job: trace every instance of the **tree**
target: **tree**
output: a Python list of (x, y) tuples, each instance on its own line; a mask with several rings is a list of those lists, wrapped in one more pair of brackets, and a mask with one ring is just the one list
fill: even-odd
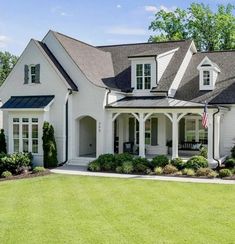
[(234, 6), (230, 4), (226, 5), (219, 5), (217, 11), (213, 12), (208, 5), (193, 3), (185, 10), (177, 8), (174, 12), (168, 12), (164, 10), (158, 11), (155, 16), (155, 19), (148, 28), (158, 33), (154, 36), (150, 36), (149, 41), (174, 40), (189, 39), (193, 39), (196, 45), (199, 50), (207, 50), (211, 51), (216, 50), (226, 50), (235, 48), (235, 17), (233, 14)]
[(44, 163), (44, 167), (48, 168), (55, 167), (56, 167), (58, 163), (57, 156), (57, 150), (56, 143), (54, 135), (54, 130), (53, 126), (48, 123), (49, 122), (44, 122), (43, 127), (43, 138), (42, 136), (43, 143), (43, 147), (44, 157), (43, 155)]
[(6, 142), (4, 131), (5, 130), (1, 129), (0, 134), (0, 153), (2, 153), (6, 154), (7, 153)]
[(0, 87), (5, 80), (9, 74), (16, 63), (18, 59), (18, 57), (9, 53), (10, 52), (0, 52)]

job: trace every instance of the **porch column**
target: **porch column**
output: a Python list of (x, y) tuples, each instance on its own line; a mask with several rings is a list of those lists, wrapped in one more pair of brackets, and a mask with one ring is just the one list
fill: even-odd
[(118, 118), (118, 129), (119, 145), (119, 153), (123, 153), (123, 149), (124, 137), (124, 124), (123, 117), (121, 114)]
[(105, 129), (106, 133), (106, 147), (105, 149), (106, 153), (113, 153), (114, 145), (113, 146), (114, 142), (114, 138), (113, 123), (112, 112), (110, 112), (109, 114), (108, 112), (107, 118), (106, 131)]
[(173, 159), (178, 157), (178, 119), (177, 117), (178, 113), (172, 113), (172, 157)]
[(214, 159), (213, 161), (213, 145), (214, 147), (213, 142), (213, 115), (211, 111), (209, 111), (208, 114), (208, 156), (207, 154), (208, 161), (209, 163), (213, 163)]
[(143, 113), (139, 113), (139, 156), (141, 157), (145, 157), (145, 126), (144, 115)]
[(220, 123), (221, 115), (219, 114), (218, 113), (215, 117), (215, 122), (214, 120), (215, 126), (215, 130), (214, 145), (214, 155), (216, 159), (219, 159), (220, 157)]

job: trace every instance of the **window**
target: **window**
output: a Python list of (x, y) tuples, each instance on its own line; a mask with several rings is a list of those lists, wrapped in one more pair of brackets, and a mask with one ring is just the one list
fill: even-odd
[(203, 128), (202, 123), (202, 122), (201, 118), (197, 117), (199, 118), (194, 117), (196, 118), (186, 118), (185, 123), (185, 140), (191, 142), (199, 142), (205, 144), (207, 144), (207, 130)]
[(35, 65), (31, 65), (30, 68), (30, 75), (31, 83), (36, 83), (36, 69)]
[(210, 85), (210, 71), (206, 70), (204, 70), (203, 73), (203, 85)]
[(13, 118), (13, 151), (16, 152), (30, 152), (37, 154), (38, 152), (38, 141), (39, 137), (38, 126), (38, 118), (32, 118), (31, 120), (28, 118), (21, 118), (23, 119), (17, 118)]
[(136, 67), (136, 89), (140, 90), (147, 89), (151, 89), (151, 64), (137, 64)]
[[(157, 118), (150, 118), (145, 121), (145, 145), (157, 145), (157, 131), (158, 129)], [(135, 144), (139, 145), (139, 124), (138, 120), (135, 120)]]

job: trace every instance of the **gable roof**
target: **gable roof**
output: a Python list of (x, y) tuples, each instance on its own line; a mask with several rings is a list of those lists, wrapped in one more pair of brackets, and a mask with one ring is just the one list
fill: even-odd
[(52, 31), (53, 34), (74, 62), (89, 81), (95, 85), (101, 87), (107, 87), (112, 86), (112, 82), (114, 75), (113, 67), (112, 63), (111, 54), (108, 52), (103, 51), (95, 47), (60, 33)]
[(53, 54), (51, 52), (47, 46), (43, 43), (39, 41), (34, 40), (37, 45), (42, 49), (49, 59), (57, 69), (60, 73), (62, 76), (66, 81), (73, 91), (78, 91), (78, 87), (77, 86), (70, 77), (64, 69), (60, 64)]
[[(178, 89), (175, 95), (175, 99), (182, 99), (197, 102), (202, 102), (206, 101), (211, 104), (226, 104), (235, 103), (235, 51), (216, 51), (214, 52), (203, 52), (194, 54), (188, 66)], [(213, 62), (219, 66), (221, 72), (219, 73), (216, 81), (214, 90), (210, 91), (199, 91), (199, 72), (197, 68), (200, 63), (206, 56)]]
[(184, 57), (192, 42), (188, 40), (184, 40), (180, 41), (173, 41), (153, 43), (143, 43), (115, 45), (105, 46), (98, 46), (98, 48), (104, 51), (111, 53), (112, 57), (114, 71), (115, 77), (115, 85), (120, 89), (124, 91), (131, 91), (131, 62), (128, 57), (136, 55), (151, 55), (160, 54), (173, 49), (179, 48), (175, 53), (170, 62), (160, 81), (158, 86), (157, 91), (168, 91), (179, 68), (179, 67), (183, 61)]

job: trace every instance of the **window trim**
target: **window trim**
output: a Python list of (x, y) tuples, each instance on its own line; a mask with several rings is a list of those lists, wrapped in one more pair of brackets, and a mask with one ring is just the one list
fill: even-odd
[[(38, 84), (35, 82), (36, 80), (36, 65), (35, 64), (31, 64), (30, 66), (29, 64), (29, 83), (32, 84)], [(34, 74), (32, 74), (32, 68), (34, 68)], [(34, 77), (34, 81), (33, 83), (32, 81), (32, 77)]]
[[(210, 86), (211, 84), (211, 74), (210, 70), (202, 70), (202, 78), (203, 86)], [(205, 73), (207, 73), (207, 77), (205, 77)], [(208, 84), (204, 84), (207, 82), (208, 82)]]
[[(10, 119), (11, 123), (12, 131), (11, 136), (12, 136), (11, 140), (12, 146), (12, 153), (17, 152), (16, 150), (15, 152), (14, 140), (17, 139), (19, 140), (19, 152), (23, 152), (23, 140), (28, 140), (28, 152), (32, 152), (33, 155), (39, 155), (40, 149), (40, 144), (39, 146), (40, 140), (39, 142), (40, 134), (40, 120), (38, 116), (37, 115), (33, 116), (22, 116), (12, 115)], [(15, 138), (14, 135), (14, 129), (13, 129), (15, 124), (19, 125), (19, 138)], [(32, 125), (34, 125), (37, 124), (37, 138), (33, 138), (32, 133)], [(24, 125), (28, 125), (28, 137), (23, 137), (23, 127)], [(37, 152), (33, 152), (33, 140), (37, 140)], [(33, 122), (33, 119), (37, 119), (37, 122)], [(13, 120), (17, 119), (20, 121), (15, 121)], [(24, 121), (24, 119), (28, 119), (28, 121)]]
[[(152, 64), (153, 63), (145, 61), (147, 62), (140, 62), (135, 64), (135, 89), (138, 91), (147, 91), (151, 90), (152, 80)], [(145, 65), (150, 65), (150, 75), (145, 75)], [(142, 75), (137, 75), (137, 66), (140, 65), (141, 65), (142, 69)], [(145, 78), (150, 78), (150, 81), (149, 88), (145, 88), (146, 84), (145, 83)], [(142, 79), (142, 85), (141, 87), (143, 88), (138, 88), (138, 84), (137, 79), (140, 78)]]

